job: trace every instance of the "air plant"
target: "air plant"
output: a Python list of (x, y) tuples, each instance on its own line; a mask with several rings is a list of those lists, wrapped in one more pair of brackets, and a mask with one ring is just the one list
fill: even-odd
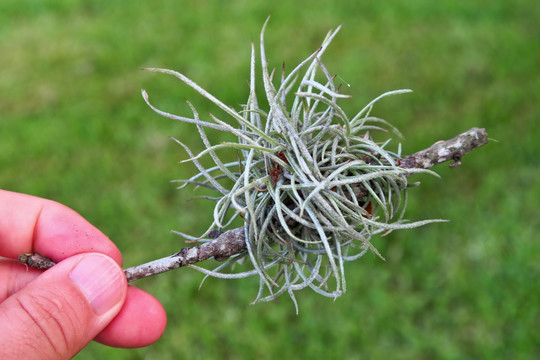
[[(408, 223), (403, 218), (407, 203), (408, 175), (420, 172), (435, 173), (424, 169), (406, 169), (399, 166), (400, 154), (387, 149), (390, 141), (376, 142), (370, 134), (377, 131), (399, 133), (389, 123), (370, 114), (375, 103), (383, 97), (411, 92), (407, 90), (390, 91), (377, 97), (351, 118), (338, 104), (338, 100), (350, 97), (343, 94), (321, 59), (339, 29), (329, 32), (320, 48), (299, 64), (287, 75), (283, 72), (278, 86), (274, 85), (275, 72), (269, 70), (264, 41), (265, 24), (260, 35), (260, 59), (265, 102), (260, 104), (257, 95), (257, 64), (255, 47), (252, 43), (249, 97), (242, 110), (237, 111), (223, 103), (184, 75), (170, 70), (152, 68), (146, 70), (173, 75), (211, 101), (227, 114), (235, 125), (211, 115), (212, 123), (202, 120), (194, 107), (190, 104), (194, 116), (187, 118), (163, 112), (149, 102), (147, 93), (143, 90), (143, 97), (154, 111), (169, 118), (195, 124), (206, 149), (196, 155), (180, 141), (176, 140), (187, 152), (199, 171), (196, 175), (184, 181), (184, 185), (204, 186), (217, 192), (212, 224), (201, 237), (206, 237), (214, 231), (224, 231), (238, 215), (243, 218), (247, 251), (230, 257), (228, 261), (213, 270), (192, 266), (208, 275), (223, 278), (237, 278), (255, 275), (260, 277), (260, 289), (254, 302), (272, 300), (286, 291), (294, 299), (294, 291), (307, 287), (324, 296), (336, 298), (346, 290), (344, 262), (358, 259), (369, 250), (382, 257), (371, 242), (372, 236), (398, 229), (406, 229), (441, 220), (431, 220)], [(205, 132), (207, 128), (230, 133), (237, 138), (236, 142), (211, 144)], [(243, 258), (249, 258), (253, 271), (231, 274), (224, 271)], [(217, 151), (230, 148), (238, 150), (240, 161), (224, 162)], [(213, 161), (213, 167), (204, 167), (198, 159), (208, 155)], [(233, 186), (225, 187), (219, 180), (227, 178)]]
[[(399, 131), (386, 121), (371, 115), (372, 107), (384, 97), (406, 93), (412, 90), (397, 90), (384, 93), (370, 102), (357, 113), (350, 117), (337, 103), (346, 97), (321, 59), (340, 28), (329, 32), (319, 48), (287, 74), (283, 70), (280, 79), (269, 69), (263, 37), (268, 19), (260, 34), (260, 68), (265, 102), (259, 103), (257, 75), (258, 71), (255, 47), (252, 42), (248, 100), (239, 112), (227, 105), (181, 73), (165, 69), (150, 68), (146, 70), (174, 76), (212, 102), (230, 118), (225, 120), (212, 115), (205, 121), (189, 101), (192, 117), (184, 117), (165, 112), (152, 105), (146, 92), (142, 91), (143, 98), (153, 111), (165, 117), (193, 124), (197, 129), (205, 149), (197, 153), (179, 140), (174, 140), (183, 147), (199, 171), (190, 178), (181, 181), (180, 189), (189, 186), (209, 188), (216, 196), (207, 198), (215, 201), (211, 225), (201, 236), (193, 236), (177, 232), (190, 241), (201, 241), (201, 245), (185, 248), (172, 256), (125, 270), (129, 281), (186, 265), (210, 276), (229, 279), (259, 276), (259, 290), (253, 303), (273, 300), (287, 292), (297, 308), (294, 292), (307, 287), (326, 297), (336, 298), (346, 291), (345, 263), (360, 258), (369, 251), (383, 258), (371, 241), (374, 236), (385, 235), (394, 230), (408, 229), (443, 220), (438, 219), (410, 222), (404, 219), (407, 202), (408, 180), (409, 175), (419, 173), (436, 174), (426, 168), (454, 158), (458, 163), (462, 155), (488, 141), (484, 130), (475, 128), (449, 141), (416, 154), (421, 157), (402, 157), (400, 143), (391, 150), (393, 135), (400, 137)], [(236, 141), (212, 144), (207, 135), (208, 130), (225, 132), (233, 135)], [(192, 264), (211, 257), (224, 261), (211, 271)], [(226, 161), (222, 151), (233, 148), (238, 154), (238, 160)], [(235, 272), (235, 264), (242, 261), (249, 263), (251, 270)], [(373, 133), (382, 133), (388, 140), (375, 141)], [(203, 166), (202, 157), (211, 158), (212, 166)], [(243, 226), (229, 230), (238, 219), (242, 218)]]

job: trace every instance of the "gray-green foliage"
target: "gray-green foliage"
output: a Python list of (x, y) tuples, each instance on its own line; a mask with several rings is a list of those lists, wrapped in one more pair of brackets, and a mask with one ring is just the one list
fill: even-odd
[[(143, 98), (154, 111), (169, 118), (195, 124), (206, 149), (195, 155), (182, 141), (176, 140), (187, 152), (199, 171), (181, 186), (191, 185), (207, 187), (219, 193), (213, 213), (213, 222), (201, 239), (215, 229), (227, 229), (239, 215), (244, 220), (247, 252), (235, 256), (213, 270), (192, 266), (208, 275), (223, 278), (240, 278), (255, 275), (260, 276), (260, 288), (254, 302), (270, 301), (287, 291), (295, 303), (294, 291), (309, 287), (321, 295), (336, 298), (346, 291), (344, 262), (358, 259), (369, 250), (382, 257), (370, 241), (373, 235), (384, 234), (396, 229), (413, 228), (439, 219), (408, 223), (403, 218), (407, 202), (407, 175), (428, 170), (406, 169), (399, 167), (400, 145), (395, 152), (388, 150), (390, 139), (377, 143), (370, 134), (376, 131), (400, 133), (387, 122), (370, 115), (373, 106), (380, 98), (411, 91), (400, 90), (384, 93), (369, 103), (354, 116), (350, 118), (336, 102), (346, 97), (334, 82), (334, 78), (321, 61), (321, 57), (340, 28), (329, 32), (320, 48), (299, 64), (287, 76), (283, 70), (278, 86), (274, 86), (274, 71), (269, 71), (264, 44), (265, 23), (260, 38), (260, 62), (266, 103), (262, 107), (256, 96), (256, 51), (252, 43), (249, 99), (241, 111), (237, 111), (222, 102), (184, 75), (171, 70), (152, 68), (148, 70), (175, 76), (215, 104), (235, 122), (237, 127), (210, 114), (211, 122), (202, 120), (194, 107), (189, 103), (194, 116), (190, 118), (166, 113), (150, 104), (147, 93), (143, 90)], [(236, 136), (238, 141), (211, 145), (204, 128), (228, 132)], [(238, 273), (224, 271), (243, 258), (249, 258), (254, 270)], [(231, 147), (239, 152), (239, 161), (223, 162), (217, 151)], [(206, 167), (198, 160), (209, 155), (214, 166)], [(225, 187), (226, 179), (234, 185)]]

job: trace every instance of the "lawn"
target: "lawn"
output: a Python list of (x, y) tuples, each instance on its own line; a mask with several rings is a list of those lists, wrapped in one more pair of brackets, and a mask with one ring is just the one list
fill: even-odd
[(92, 342), (76, 359), (322, 359), (531, 359), (540, 357), (540, 286), (540, 243), (534, 234), (539, 230), (540, 164), (537, 126), (540, 100), (540, 8), (535, 1), (334, 1), (218, 1), (180, 2), (169, 0), (146, 2), (53, 0), (45, 2), (29, 0), (3, 0), (0, 4), (0, 188), (53, 199), (72, 207), (108, 235), (123, 252), (126, 267), (174, 253), (185, 244), (170, 229), (200, 234), (210, 222), (211, 203), (192, 200), (191, 190), (178, 191), (170, 180), (190, 177), (196, 169), (190, 164), (177, 164), (188, 155), (168, 137), (174, 136), (195, 149), (203, 149), (194, 127), (157, 116), (144, 103), (139, 89), (146, 89), (156, 106), (188, 117), (187, 97), (204, 116), (217, 109), (172, 77), (139, 70), (145, 67), (165, 67), (182, 72), (229, 105), (239, 108), (248, 96), (250, 41), (256, 41), (265, 18), (272, 13), (266, 36), (270, 65), (280, 69), (283, 60), (289, 70), (318, 47), (329, 29), (344, 26), (324, 57), (326, 66), (350, 85), (342, 89), (353, 97), (340, 103), (351, 114), (385, 91), (411, 87), (415, 93), (384, 99), (373, 111), (399, 128), (404, 136), (403, 153), (411, 153), (476, 126), (486, 128), (492, 142), (465, 157), (462, 166), (450, 170), (445, 164), (434, 168), (442, 177), (418, 176), (421, 185), (410, 192), (408, 219), (445, 218), (451, 221), (394, 233), (373, 241), (387, 262), (371, 254), (346, 265), (348, 292), (334, 302), (307, 290), (298, 294), (299, 316), (286, 295), (277, 302), (249, 306), (258, 289), (257, 280), (207, 280), (199, 290), (202, 274), (185, 268), (136, 282), (163, 302), (169, 318), (165, 335), (151, 347), (130, 350), (109, 348)]

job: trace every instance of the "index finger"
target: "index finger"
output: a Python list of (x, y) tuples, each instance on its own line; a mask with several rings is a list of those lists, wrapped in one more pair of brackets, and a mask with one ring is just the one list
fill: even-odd
[(122, 264), (122, 258), (120, 252), (110, 239), (73, 210), (57, 202), (23, 194), (8, 191), (0, 190), (0, 256), (15, 259), (20, 254), (36, 252), (57, 262), (74, 255), (86, 252), (99, 252), (113, 258), (117, 263)]

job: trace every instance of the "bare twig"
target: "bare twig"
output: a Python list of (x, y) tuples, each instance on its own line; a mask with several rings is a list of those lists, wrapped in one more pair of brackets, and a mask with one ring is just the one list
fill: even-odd
[(18, 262), (25, 264), (30, 267), (41, 269), (45, 269), (45, 270), (50, 268), (56, 264), (54, 261), (47, 257), (45, 257), (37, 253), (31, 254), (22, 254), (18, 256)]
[(405, 157), (401, 161), (400, 166), (404, 168), (422, 168), (426, 169), (447, 161), (454, 160), (450, 167), (454, 167), (461, 164), (461, 158), (470, 151), (487, 143), (487, 133), (485, 129), (479, 128), (473, 128), (449, 140), (438, 142), (426, 149)]
[[(124, 269), (128, 283), (139, 279), (189, 265), (212, 258), (221, 261), (246, 250), (244, 227), (223, 232), (215, 240), (191, 247), (186, 247), (172, 255), (140, 265)], [(473, 128), (449, 140), (437, 142), (430, 147), (401, 159), (400, 167), (409, 169), (416, 168), (426, 169), (447, 161), (454, 160), (450, 167), (460, 166), (462, 157), (469, 152), (481, 146), (485, 145), (488, 141), (486, 129), (480, 128)], [(56, 264), (49, 258), (36, 254), (24, 254), (19, 256), (18, 261), (31, 267), (42, 269), (48, 269)]]
[(128, 282), (130, 282), (152, 275), (160, 273), (206, 260), (213, 257), (219, 261), (225, 260), (231, 256), (243, 252), (246, 247), (243, 226), (223, 233), (215, 240), (191, 247), (186, 247), (173, 255), (140, 265), (124, 269)]

